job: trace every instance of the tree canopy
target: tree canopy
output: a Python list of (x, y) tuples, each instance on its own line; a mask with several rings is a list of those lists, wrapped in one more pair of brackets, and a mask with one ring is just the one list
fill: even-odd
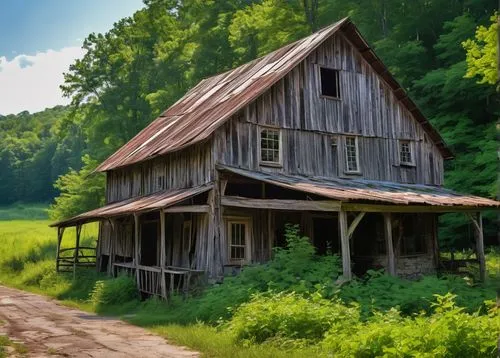
[[(102, 190), (87, 190), (101, 184), (89, 175), (94, 166), (122, 145), (200, 80), (251, 60), (347, 16), (351, 18), (388, 67), (441, 133), (455, 154), (457, 159), (446, 164), (446, 185), (456, 190), (486, 196), (494, 196), (497, 176), (496, 132), (495, 125), (499, 112), (495, 89), (496, 47), (495, 0), (417, 0), (406, 2), (394, 0), (256, 0), (144, 0), (145, 7), (132, 15), (119, 21), (106, 34), (89, 34), (84, 43), (85, 56), (74, 63), (65, 75), (64, 94), (72, 99), (72, 109), (59, 113), (35, 130), (24, 131), (21, 122), (25, 115), (19, 114), (14, 121), (18, 129), (1, 140), (0, 161), (15, 168), (2, 176), (0, 191), (12, 186), (19, 194), (35, 190), (18, 180), (35, 163), (46, 163), (50, 159), (53, 166), (41, 165), (44, 180), (43, 195), (22, 196), (28, 200), (49, 198), (57, 191), (64, 197), (102, 194)], [(67, 216), (75, 211), (69, 200), (57, 199), (53, 212), (56, 217)], [(461, 221), (447, 227), (444, 237), (453, 240), (463, 234), (466, 223)], [(98, 204), (92, 200), (74, 200), (80, 212)], [(46, 185), (71, 167), (69, 173), (57, 181), (56, 189)], [(83, 169), (78, 172), (82, 155), (86, 155)], [(52, 134), (42, 137), (48, 128), (55, 128)], [(10, 192), (10, 201), (20, 199)], [(489, 219), (485, 227), (494, 230)]]

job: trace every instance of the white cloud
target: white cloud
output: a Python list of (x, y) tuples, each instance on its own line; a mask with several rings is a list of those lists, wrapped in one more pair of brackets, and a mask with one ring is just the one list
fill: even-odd
[(63, 98), (62, 93), (59, 87), (63, 82), (63, 72), (67, 72), (70, 66), (77, 58), (81, 58), (85, 52), (79, 47), (67, 47), (58, 51), (48, 50), (45, 52), (40, 52), (33, 56), (27, 55), (19, 55), (9, 61), (6, 57), (0, 57), (0, 114), (6, 115), (7, 114), (18, 113), (25, 110), (33, 113), (44, 109), (50, 107), (67, 104), (71, 101), (67, 98)]

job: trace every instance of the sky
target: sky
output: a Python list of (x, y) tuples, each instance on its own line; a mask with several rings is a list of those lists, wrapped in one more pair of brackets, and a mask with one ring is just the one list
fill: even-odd
[(63, 74), (75, 60), (83, 56), (82, 43), (90, 32), (105, 32), (111, 28), (116, 21), (133, 13), (143, 7), (142, 0), (0, 0), (0, 115), (15, 114), (26, 110), (32, 113), (58, 105), (68, 104), (70, 100), (63, 97), (59, 87), (63, 82)]

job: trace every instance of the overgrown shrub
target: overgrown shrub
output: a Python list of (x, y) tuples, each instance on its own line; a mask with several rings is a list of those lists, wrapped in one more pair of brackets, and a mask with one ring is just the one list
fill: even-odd
[(123, 275), (116, 278), (104, 280), (100, 280), (96, 282), (93, 290), (90, 296), (90, 301), (95, 309), (99, 310), (106, 306), (118, 305), (126, 303), (138, 298), (137, 288), (134, 280), (128, 276)]
[(345, 327), (332, 327), (327, 334), (321, 345), (326, 352), (335, 352), (335, 356), (344, 357), (411, 357), (415, 356), (428, 357), (496, 357), (496, 348), (500, 327), (500, 322), (496, 311), (491, 310), (489, 315), (469, 314), (455, 304), (455, 295), (447, 294), (443, 296), (436, 295), (436, 302), (432, 304), (433, 314), (427, 316), (424, 312), (414, 317), (402, 317), (399, 311), (393, 309), (385, 313), (376, 313), (366, 322), (361, 321), (356, 324)]
[(435, 294), (443, 295), (449, 292), (457, 295), (456, 301), (458, 305), (465, 308), (469, 312), (473, 312), (479, 309), (484, 309), (484, 301), (494, 297), (493, 284), (487, 285), (475, 285), (470, 281), (461, 277), (452, 275), (442, 277), (426, 276), (416, 281), (411, 281), (387, 275), (382, 271), (369, 271), (363, 279), (356, 279), (343, 286), (339, 293), (340, 297), (346, 302), (356, 302), (361, 305), (363, 316), (367, 316), (374, 310), (388, 310), (392, 307), (397, 307), (400, 312), (405, 315), (410, 315), (423, 310), (429, 311)]
[[(171, 305), (171, 312), (165, 313), (165, 317), (174, 322), (183, 323), (192, 322), (199, 320), (213, 324), (221, 319), (230, 319), (233, 310), (241, 304), (249, 301), (253, 294), (271, 291), (278, 292), (293, 292), (305, 295), (309, 295), (324, 287), (333, 287), (335, 281), (341, 273), (341, 267), (339, 257), (335, 255), (329, 256), (315, 256), (315, 249), (307, 237), (303, 237), (299, 235), (298, 225), (286, 225), (286, 238), (287, 244), (285, 248), (275, 248), (273, 259), (266, 263), (245, 267), (239, 275), (234, 277), (226, 277), (223, 283), (209, 288), (199, 297), (194, 297), (183, 303), (175, 303)], [(157, 316), (150, 319), (159, 319)]]
[(240, 342), (247, 341), (254, 343), (262, 343), (268, 341), (297, 341), (301, 344), (311, 344), (322, 340), (325, 333), (333, 326), (339, 324), (345, 325), (354, 324), (359, 321), (359, 312), (357, 307), (343, 305), (339, 301), (322, 299), (319, 294), (306, 298), (295, 293), (281, 293), (266, 295), (255, 295), (250, 302), (241, 305), (229, 323), (227, 327), (234, 335), (235, 339)]

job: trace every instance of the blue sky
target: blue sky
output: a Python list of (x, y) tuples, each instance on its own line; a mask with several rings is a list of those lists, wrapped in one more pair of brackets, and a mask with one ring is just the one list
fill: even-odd
[(62, 74), (75, 59), (80, 57), (84, 54), (80, 48), (85, 37), (92, 32), (104, 32), (110, 29), (113, 23), (126, 16), (130, 16), (137, 10), (143, 7), (142, 0), (0, 0), (0, 114), (18, 113), (23, 110), (33, 112), (60, 104), (66, 104), (68, 100), (62, 98), (58, 87), (62, 82)]

